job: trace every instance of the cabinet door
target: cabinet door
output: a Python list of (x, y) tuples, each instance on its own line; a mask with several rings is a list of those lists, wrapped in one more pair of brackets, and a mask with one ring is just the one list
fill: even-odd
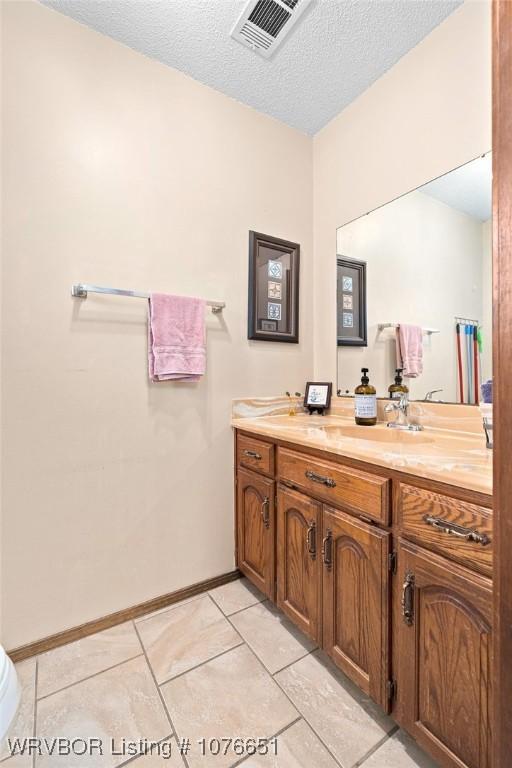
[(321, 526), (321, 505), (300, 493), (278, 485), (278, 494), (277, 567), (277, 604), (290, 619), (306, 634), (315, 641), (319, 642), (321, 599), (321, 560), (318, 548)]
[(426, 750), (444, 766), (475, 768), (491, 768), (490, 712), (491, 630), (491, 602), (492, 588), (490, 580), (405, 542), (400, 542), (398, 557), (401, 594), (395, 615), (397, 637), (397, 719)]
[(388, 694), (389, 658), (389, 617), (390, 609), (388, 561), (390, 534), (332, 508), (324, 507), (323, 524), (323, 647), (338, 667), (364, 691), (387, 711), (389, 707)]
[(248, 471), (239, 469), (237, 477), (237, 504), (238, 568), (267, 596), (274, 600), (274, 552), (275, 530), (274, 497), (275, 497), (274, 482)]

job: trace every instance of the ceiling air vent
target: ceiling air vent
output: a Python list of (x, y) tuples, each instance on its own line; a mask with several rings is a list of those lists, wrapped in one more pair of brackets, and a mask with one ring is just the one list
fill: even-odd
[(241, 15), (231, 33), (233, 38), (266, 58), (270, 57), (283, 40), (289, 33), (305, 9), (310, 4), (311, 0), (250, 0)]

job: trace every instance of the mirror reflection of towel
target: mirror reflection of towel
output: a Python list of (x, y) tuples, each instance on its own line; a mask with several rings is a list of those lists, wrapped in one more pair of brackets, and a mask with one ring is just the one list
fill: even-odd
[(399, 324), (396, 330), (397, 367), (402, 368), (404, 377), (411, 378), (417, 378), (423, 371), (423, 332), (421, 327), (413, 325)]

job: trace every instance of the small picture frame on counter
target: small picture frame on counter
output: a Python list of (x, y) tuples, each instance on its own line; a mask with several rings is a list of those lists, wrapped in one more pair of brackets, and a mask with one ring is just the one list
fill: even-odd
[(321, 416), (330, 406), (332, 391), (332, 382), (308, 382), (306, 386), (304, 402), (304, 406), (310, 415), (314, 413), (319, 413)]

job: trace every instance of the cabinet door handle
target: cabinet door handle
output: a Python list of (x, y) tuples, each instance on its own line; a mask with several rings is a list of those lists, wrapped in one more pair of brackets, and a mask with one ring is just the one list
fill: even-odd
[(258, 453), (256, 451), (245, 449), (243, 452), (244, 455), (250, 458), (252, 458), (257, 460), (261, 460), (262, 456)]
[(308, 552), (312, 560), (315, 560), (316, 556), (316, 521), (311, 521), (308, 527), (306, 537), (306, 543)]
[(269, 497), (265, 497), (262, 503), (261, 508), (261, 512), (262, 518), (265, 528), (269, 529), (270, 523), (269, 506), (270, 502)]
[(332, 479), (328, 477), (320, 475), (308, 469), (305, 473), (306, 478), (314, 482), (322, 484), (328, 487), (332, 488), (336, 487), (336, 482)]
[(322, 544), (322, 551), (323, 561), (326, 568), (330, 570), (332, 566), (332, 531), (328, 529), (325, 537)]
[(426, 515), (422, 518), (427, 524), (447, 534), (457, 536), (467, 541), (471, 541), (480, 544), (484, 546), (490, 543), (490, 538), (486, 535), (474, 529), (467, 528), (445, 520), (441, 518), (430, 515)]
[(409, 626), (412, 626), (414, 619), (414, 595), (415, 577), (412, 572), (408, 571), (405, 576), (403, 584), (401, 606), (404, 623)]

